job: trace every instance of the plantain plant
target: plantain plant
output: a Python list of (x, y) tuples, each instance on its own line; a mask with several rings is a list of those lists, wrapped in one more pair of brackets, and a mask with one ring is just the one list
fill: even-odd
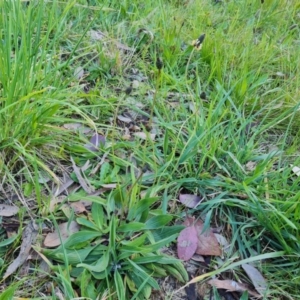
[(90, 215), (75, 219), (82, 228), (79, 232), (72, 234), (64, 244), (55, 249), (42, 249), (43, 254), (59, 262), (68, 262), (71, 267), (70, 273), (82, 297), (87, 297), (95, 299), (106, 292), (113, 299), (145, 299), (149, 298), (153, 289), (160, 289), (155, 277), (164, 277), (170, 274), (183, 283), (188, 280), (188, 275), (181, 261), (161, 252), (160, 249), (175, 240), (183, 226), (166, 226), (172, 221), (173, 216), (162, 213), (152, 207), (158, 199), (149, 197), (142, 199), (133, 196), (132, 191), (124, 187), (120, 187), (111, 192), (107, 200), (87, 195), (86, 200), (93, 201)]

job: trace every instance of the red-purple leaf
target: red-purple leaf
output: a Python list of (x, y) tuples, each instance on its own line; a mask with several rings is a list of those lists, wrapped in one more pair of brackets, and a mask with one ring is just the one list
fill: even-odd
[(186, 261), (190, 259), (194, 254), (197, 248), (198, 240), (197, 236), (197, 232), (195, 226), (191, 226), (182, 230), (179, 235), (177, 241), (177, 249), (178, 257), (183, 260)]
[(179, 201), (187, 207), (190, 208), (194, 208), (200, 203), (203, 198), (200, 197), (196, 195), (190, 194), (180, 194), (179, 197)]
[(196, 253), (200, 255), (204, 255), (221, 256), (222, 254), (218, 241), (211, 229), (209, 229), (202, 233), (204, 225), (202, 221), (200, 220), (195, 221), (193, 217), (191, 217), (187, 216), (187, 217), (183, 223), (183, 225), (187, 227), (187, 228), (193, 224), (197, 232), (198, 243), (197, 246)]
[(89, 143), (85, 145), (85, 148), (91, 151), (98, 151), (99, 148), (101, 144), (104, 145), (105, 145), (105, 137), (97, 133), (93, 135)]

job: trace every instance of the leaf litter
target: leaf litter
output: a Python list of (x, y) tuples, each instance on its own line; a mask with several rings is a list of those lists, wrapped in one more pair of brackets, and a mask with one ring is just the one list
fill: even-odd
[(74, 233), (79, 231), (79, 225), (74, 221), (69, 222), (71, 223), (67, 222), (61, 223), (55, 231), (51, 233), (48, 233), (44, 241), (44, 246), (48, 248), (52, 248), (61, 245), (61, 242), (65, 242), (69, 237), (71, 235)]
[(190, 208), (196, 208), (198, 204), (200, 204), (203, 199), (203, 198), (200, 197), (196, 195), (192, 194), (180, 194), (179, 197), (179, 201), (187, 207)]
[(257, 298), (261, 298), (261, 295), (252, 290), (244, 284), (231, 280), (226, 280), (212, 279), (208, 281), (208, 284), (217, 288), (218, 289), (225, 289), (226, 291), (235, 292), (241, 292), (248, 291), (249, 294)]
[(195, 217), (187, 217), (183, 223), (183, 225), (187, 227), (191, 226), (195, 226), (197, 238), (198, 239), (197, 246), (195, 253), (201, 255), (217, 256), (221, 256), (222, 254), (218, 241), (213, 232), (210, 228), (207, 230), (203, 232), (204, 227), (204, 223), (200, 220), (195, 221)]
[(73, 167), (74, 172), (82, 188), (89, 194), (95, 192), (95, 191), (94, 187), (91, 186), (89, 182), (85, 179), (81, 172), (82, 172), (82, 168), (77, 167), (72, 157), (71, 158), (71, 159)]
[(3, 279), (5, 279), (15, 272), (26, 260), (28, 258), (31, 247), (35, 242), (38, 234), (38, 228), (37, 224), (33, 221), (30, 221), (26, 227), (25, 228), (22, 235), (22, 241), (19, 254), (15, 260), (9, 265), (3, 277)]
[(14, 215), (18, 213), (19, 209), (18, 207), (4, 204), (1, 204), (0, 207), (0, 216), (9, 217)]
[(90, 140), (89, 143), (85, 144), (85, 148), (89, 150), (95, 152), (100, 150), (98, 149), (102, 146), (104, 146), (106, 141), (104, 136), (97, 133), (93, 135)]
[(259, 293), (259, 294), (263, 296), (266, 293), (267, 289), (267, 283), (265, 279), (259, 271), (253, 266), (249, 264), (243, 264), (242, 267), (250, 279), (253, 284), (255, 288)]
[(197, 249), (198, 241), (197, 233), (196, 229), (194, 225), (192, 225), (187, 227), (181, 231), (178, 237), (177, 244), (177, 251), (178, 257), (184, 261), (186, 261), (192, 258), (195, 253)]

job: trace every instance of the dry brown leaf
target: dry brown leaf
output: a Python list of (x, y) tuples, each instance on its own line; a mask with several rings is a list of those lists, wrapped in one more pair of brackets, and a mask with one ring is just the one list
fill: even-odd
[(49, 233), (46, 237), (44, 241), (44, 246), (50, 248), (55, 247), (60, 245), (62, 240), (62, 242), (63, 242), (67, 240), (70, 235), (78, 231), (79, 231), (79, 225), (74, 221), (73, 220), (70, 224), (67, 222), (60, 224), (56, 230), (53, 233)]
[(63, 127), (69, 130), (78, 131), (79, 131), (84, 134), (86, 134), (90, 132), (91, 132), (91, 128), (85, 126), (81, 123), (67, 123), (63, 125)]
[(251, 265), (247, 264), (242, 264), (242, 267), (252, 282), (255, 288), (261, 295), (265, 295), (265, 294), (267, 290), (267, 284), (265, 279), (262, 275), (256, 268)]
[(131, 139), (131, 135), (127, 134), (125, 134), (122, 136), (122, 140), (127, 141), (129, 141)]
[(197, 219), (196, 223), (193, 217), (187, 217), (183, 224), (183, 225), (187, 227), (192, 225), (190, 224), (194, 224), (198, 234), (198, 246), (196, 252), (196, 253), (200, 255), (204, 255), (221, 256), (222, 252), (218, 243), (217, 239), (211, 229), (209, 229), (202, 233), (204, 225), (202, 221)]
[(296, 166), (292, 165), (290, 165), (292, 168), (293, 173), (298, 176), (300, 176), (300, 168)]
[(32, 221), (31, 220), (25, 228), (22, 235), (22, 241), (19, 254), (17, 258), (9, 265), (3, 277), (4, 280), (8, 277), (18, 269), (26, 260), (29, 254), (29, 252), (33, 243), (35, 243), (35, 241), (37, 237), (38, 231), (38, 227), (36, 223)]
[(257, 163), (253, 161), (250, 161), (246, 163), (245, 167), (246, 171), (250, 172), (256, 169), (256, 167)]
[(94, 40), (102, 40), (107, 36), (104, 33), (99, 30), (95, 31), (96, 30), (90, 30), (89, 35), (90, 33), (90, 37)]
[(128, 46), (121, 43), (113, 39), (111, 39), (104, 33), (98, 30), (97, 31), (93, 30), (90, 30), (89, 35), (90, 33), (90, 37), (94, 40), (101, 40), (103, 41), (104, 39), (109, 40), (115, 44), (118, 49), (128, 51), (134, 52), (135, 50), (134, 48), (128, 47)]
[(106, 189), (113, 189), (117, 187), (117, 184), (116, 183), (113, 183), (109, 184), (102, 184), (101, 186)]
[(199, 262), (205, 262), (205, 260), (203, 256), (196, 254), (194, 254), (192, 258), (192, 260)]
[(259, 298), (261, 298), (261, 296), (257, 293), (256, 292), (251, 290), (245, 285), (232, 280), (223, 280), (213, 279), (208, 281), (209, 284), (217, 288), (218, 289), (224, 289), (228, 291), (235, 292), (241, 292), (248, 291), (248, 293), (252, 296)]
[(89, 183), (89, 182), (85, 180), (81, 173), (81, 168), (77, 167), (72, 157), (71, 158), (72, 164), (74, 172), (82, 188), (89, 194), (94, 192), (95, 190)]
[(61, 210), (67, 218), (68, 219), (70, 219), (73, 213), (73, 211), (71, 207), (67, 204), (63, 204), (60, 209), (61, 209)]
[(100, 162), (95, 166), (97, 167), (93, 167), (95, 168), (90, 172), (90, 176), (91, 176), (95, 175), (106, 160), (107, 156), (108, 156), (108, 152), (104, 153), (102, 157)]
[(178, 237), (177, 242), (177, 252), (178, 258), (184, 261), (190, 260), (194, 254), (197, 248), (197, 243), (198, 241), (197, 236), (197, 232), (195, 226), (191, 226), (187, 227), (181, 231)]
[(56, 197), (58, 196), (70, 187), (74, 182), (68, 175), (65, 175), (64, 178), (63, 182), (61, 184), (57, 185), (57, 187), (51, 192), (53, 192), (53, 196)]
[(11, 230), (13, 229), (6, 228), (6, 230), (7, 238), (11, 238), (16, 235), (18, 234), (16, 230)]
[(179, 197), (179, 201), (187, 207), (190, 208), (194, 208), (199, 204), (200, 204), (203, 199), (203, 198), (200, 197), (196, 195), (192, 194), (180, 194)]
[(84, 74), (84, 69), (80, 66), (76, 68), (74, 72), (74, 77), (79, 80), (82, 79), (82, 78)]
[(92, 206), (92, 202), (87, 200), (83, 200), (79, 201), (86, 207), (84, 208), (87, 208), (91, 206)]
[(78, 202), (74, 202), (70, 203), (70, 205), (73, 209), (76, 214), (82, 213), (86, 211), (86, 209), (84, 203), (81, 201), (76, 201)]
[(222, 249), (224, 253), (229, 254), (230, 246), (226, 238), (220, 234), (216, 233), (214, 233), (215, 236), (220, 246), (221, 244), (222, 248)]
[(134, 121), (130, 118), (126, 117), (125, 117), (121, 115), (119, 115), (117, 116), (118, 120), (119, 120), (125, 123), (130, 123)]
[(172, 108), (176, 108), (180, 106), (180, 102), (175, 101), (173, 102), (169, 102), (169, 104)]
[(196, 108), (194, 102), (190, 102), (189, 104), (189, 108), (192, 113), (195, 113), (196, 112)]
[(148, 136), (149, 136), (151, 140), (155, 140), (156, 134), (148, 134), (144, 132), (136, 132), (134, 133), (133, 134), (133, 135), (141, 139), (146, 140), (147, 140)]
[[(96, 133), (91, 137), (90, 142), (84, 145), (86, 149), (87, 149), (94, 152), (99, 151), (99, 147), (102, 145), (103, 147), (105, 144), (106, 140), (104, 136), (97, 133)], [(81, 170), (84, 171), (83, 167), (82, 166)]]
[(66, 198), (65, 196), (57, 196), (59, 197), (54, 197), (50, 200), (49, 209), (50, 212), (53, 212), (58, 204), (62, 203)]
[(19, 210), (19, 208), (18, 207), (9, 205), (1, 204), (0, 207), (0, 216), (9, 217), (15, 215)]

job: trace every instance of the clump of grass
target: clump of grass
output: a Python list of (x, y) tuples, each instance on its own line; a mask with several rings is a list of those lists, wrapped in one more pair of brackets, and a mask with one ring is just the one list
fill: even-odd
[[(33, 171), (33, 164), (37, 165), (39, 169), (43, 169), (54, 176), (50, 161), (58, 158), (62, 159), (66, 157), (62, 150), (65, 144), (70, 144), (70, 134), (58, 126), (63, 124), (71, 114), (77, 114), (83, 119), (89, 120), (72, 101), (70, 95), (77, 91), (68, 87), (71, 79), (64, 75), (64, 71), (70, 64), (70, 60), (64, 62), (59, 58), (62, 54), (58, 48), (64, 35), (65, 19), (72, 5), (66, 6), (61, 15), (57, 16), (60, 7), (56, 1), (50, 4), (42, 3), (38, 5), (27, 5), (19, 1), (1, 3), (1, 23), (2, 41), (0, 45), (0, 53), (1, 57), (0, 66), (1, 95), (0, 108), (1, 143), (0, 150), (0, 172), (2, 184), (17, 184), (17, 178), (28, 170)], [(78, 46), (80, 39), (73, 46), (72, 55)]]

